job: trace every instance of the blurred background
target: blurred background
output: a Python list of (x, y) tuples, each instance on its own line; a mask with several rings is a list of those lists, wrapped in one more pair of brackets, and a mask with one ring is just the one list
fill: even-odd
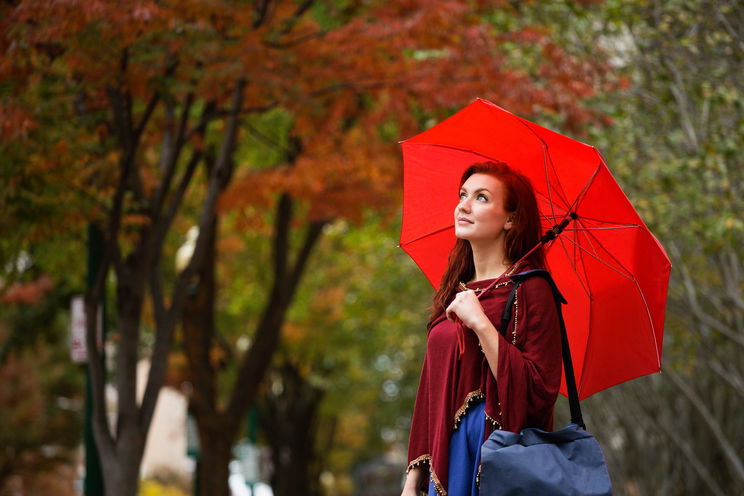
[[(740, 150), (744, 144), (744, 5), (734, 0), (487, 1), (357, 0), (7, 1), (0, 7), (0, 495), (397, 495), (405, 468), (408, 429), (423, 353), (432, 287), (397, 245), (400, 222), (401, 168), (399, 142), (434, 124), (480, 96), (517, 114), (597, 147), (625, 192), (672, 258), (662, 372), (599, 393), (583, 402), (587, 425), (602, 443), (617, 495), (744, 495), (744, 274), (743, 165)], [(556, 424), (564, 423), (567, 406), (560, 399)]]

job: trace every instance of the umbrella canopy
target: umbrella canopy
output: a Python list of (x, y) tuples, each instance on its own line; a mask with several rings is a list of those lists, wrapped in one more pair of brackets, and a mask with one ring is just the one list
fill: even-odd
[[(457, 201), (460, 176), (469, 165), (487, 160), (504, 161), (530, 179), (536, 192), (544, 229), (551, 229), (569, 216), (576, 216), (559, 236), (546, 246), (546, 264), (568, 302), (564, 311), (580, 398), (633, 378), (660, 371), (666, 296), (671, 264), (663, 248), (644, 223), (612, 176), (599, 152), (594, 148), (523, 119), (487, 101), (479, 99), (434, 127), (403, 142), (404, 178), (403, 219), (399, 245), (410, 255), (436, 288), (446, 268), (448, 254), (455, 243), (453, 214)], [(565, 379), (561, 390), (565, 395)]]

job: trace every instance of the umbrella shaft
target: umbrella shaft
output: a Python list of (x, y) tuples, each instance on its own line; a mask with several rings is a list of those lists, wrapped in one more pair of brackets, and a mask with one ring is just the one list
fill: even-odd
[[(543, 236), (540, 241), (540, 244), (543, 244), (553, 240), (565, 229), (572, 220), (574, 220), (579, 217), (575, 212), (571, 212), (558, 224), (554, 225), (552, 229), (548, 230)], [(535, 247), (530, 252), (534, 251)]]

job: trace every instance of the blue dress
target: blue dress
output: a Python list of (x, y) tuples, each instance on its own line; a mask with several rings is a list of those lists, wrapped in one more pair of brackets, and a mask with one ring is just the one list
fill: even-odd
[[(447, 496), (478, 496), (477, 478), (480, 462), (480, 449), (485, 440), (485, 402), (481, 401), (470, 405), (457, 428), (451, 435), (449, 447), (448, 486)], [(432, 481), (429, 482), (428, 496), (439, 496)]]

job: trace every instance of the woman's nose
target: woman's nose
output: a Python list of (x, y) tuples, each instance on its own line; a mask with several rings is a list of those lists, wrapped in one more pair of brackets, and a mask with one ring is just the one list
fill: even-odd
[(470, 212), (470, 203), (469, 199), (462, 199), (457, 206), (456, 210), (459, 212), (468, 213)]

